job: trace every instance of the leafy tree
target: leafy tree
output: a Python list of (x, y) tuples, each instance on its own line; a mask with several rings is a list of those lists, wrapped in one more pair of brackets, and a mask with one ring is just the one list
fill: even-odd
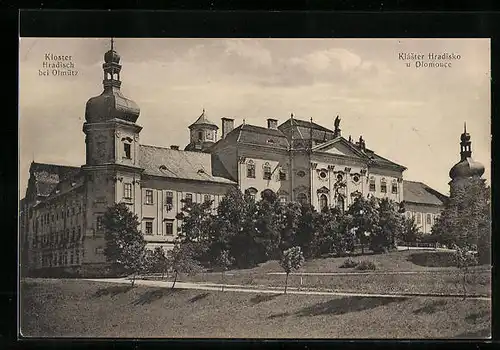
[(445, 207), (432, 229), (433, 234), (437, 236), (440, 243), (450, 246), (454, 244), (459, 246), (474, 245), (478, 246), (479, 260), (483, 263), (488, 263), (491, 249), (491, 216), (490, 189), (485, 183), (484, 179), (474, 178), (466, 179), (462, 187), (456, 188), (453, 194), (445, 204)]
[(371, 236), (375, 232), (377, 232), (378, 228), (379, 214), (377, 210), (378, 202), (373, 196), (368, 199), (361, 196), (358, 196), (348, 209), (348, 213), (352, 218), (351, 224), (355, 229), (357, 238), (361, 245), (362, 249), (362, 254), (364, 254), (364, 247), (370, 242)]
[(414, 217), (410, 217), (408, 218), (403, 218), (403, 223), (402, 228), (400, 232), (399, 237), (401, 241), (406, 243), (409, 251), (410, 245), (410, 243), (415, 243), (420, 240), (421, 236), (419, 229), (417, 225)]
[(376, 227), (372, 232), (375, 233), (371, 236), (370, 247), (374, 252), (384, 252), (388, 249), (395, 248), (395, 238), (399, 235), (403, 228), (403, 216), (398, 211), (398, 204), (386, 198), (384, 198), (379, 201), (377, 208), (378, 220)]
[(233, 258), (229, 255), (229, 251), (227, 250), (222, 250), (218, 255), (215, 263), (216, 269), (220, 271), (222, 275), (222, 291), (224, 291), (225, 273), (232, 264), (233, 262)]
[(297, 234), (299, 226), (302, 213), (300, 204), (295, 202), (288, 202), (278, 207), (280, 211), (278, 214), (280, 225), (279, 229), (280, 231), (280, 243), (279, 247), (280, 251), (286, 250), (297, 244)]
[(118, 203), (108, 208), (103, 217), (102, 223), (105, 231), (106, 246), (104, 251), (107, 261), (110, 262), (114, 271), (120, 271), (132, 274), (132, 286), (134, 286), (136, 275), (141, 272), (146, 262), (146, 243), (142, 234), (138, 228), (140, 224), (137, 215), (130, 212), (125, 203)]
[(189, 274), (188, 275), (197, 273), (203, 270), (201, 266), (200, 267), (199, 261), (195, 258), (196, 252), (195, 246), (189, 242), (185, 242), (177, 241), (174, 246), (172, 250), (168, 251), (167, 255), (168, 259), (168, 264), (172, 269), (174, 273), (174, 280), (172, 285), (172, 289), (174, 289), (179, 273)]
[(291, 248), (284, 251), (280, 260), (280, 265), (284, 270), (286, 274), (285, 286), (284, 295), (287, 291), (288, 279), (289, 275), (293, 270), (297, 270), (303, 265), (304, 261), (303, 254), (299, 245)]
[(249, 193), (242, 194), (238, 189), (230, 189), (226, 195), (219, 204), (214, 224), (215, 229), (211, 230), (211, 255), (216, 256), (221, 250), (228, 250), (231, 256), (235, 258), (235, 264), (240, 268), (244, 268), (253, 266), (257, 263), (259, 250), (257, 243), (255, 242), (256, 204)]
[(254, 238), (257, 245), (258, 257), (259, 262), (274, 258), (278, 255), (281, 236), (281, 219), (280, 215), (281, 209), (281, 204), (278, 200), (278, 196), (271, 190), (262, 191), (262, 199), (256, 203), (255, 228), (255, 233)]
[(319, 218), (319, 214), (312, 205), (308, 204), (302, 204), (300, 208), (301, 214), (299, 218), (295, 243), (302, 248), (304, 256), (307, 260), (318, 255), (319, 249), (319, 243), (320, 245), (317, 229)]
[(193, 249), (193, 253), (200, 261), (204, 259), (210, 248), (211, 243), (212, 229), (214, 229), (214, 217), (212, 213), (212, 209), (213, 201), (206, 201), (202, 203), (197, 203), (190, 201), (182, 200), (183, 204), (182, 210), (176, 217), (177, 219), (182, 221), (179, 232), (179, 238), (184, 242), (190, 242)]
[(332, 253), (339, 254), (344, 252), (346, 247), (344, 245), (343, 234), (341, 222), (341, 214), (339, 210), (335, 208), (324, 210), (317, 215), (315, 223), (315, 228), (317, 235), (319, 246), (319, 254)]
[(461, 277), (461, 282), (463, 290), (463, 299), (465, 300), (467, 296), (467, 288), (466, 290), (467, 282), (467, 277), (470, 272), (470, 267), (477, 265), (478, 261), (474, 253), (477, 248), (474, 246), (467, 246), (469, 245), (461, 246), (453, 245), (454, 253), (454, 257), (456, 265), (459, 269)]
[(164, 249), (162, 247), (158, 246), (152, 252), (152, 257), (151, 268), (152, 272), (159, 273), (161, 273), (161, 278), (163, 279), (166, 272), (168, 278), (169, 261), (166, 254)]

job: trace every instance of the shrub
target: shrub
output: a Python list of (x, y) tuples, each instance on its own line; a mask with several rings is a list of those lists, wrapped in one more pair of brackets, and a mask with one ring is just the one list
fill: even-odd
[(349, 258), (345, 260), (341, 266), (340, 264), (340, 268), (353, 268), (357, 266), (358, 266), (359, 263), (356, 261), (350, 258)]
[(360, 262), (356, 267), (357, 270), (376, 270), (376, 265), (372, 261), (364, 260)]

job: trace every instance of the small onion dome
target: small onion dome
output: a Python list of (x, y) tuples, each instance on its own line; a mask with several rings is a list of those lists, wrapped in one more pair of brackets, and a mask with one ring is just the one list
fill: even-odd
[(120, 57), (118, 53), (115, 50), (111, 49), (105, 53), (104, 58), (105, 63), (114, 63), (118, 64), (120, 61)]
[(91, 123), (104, 122), (115, 118), (135, 123), (139, 116), (140, 110), (137, 104), (133, 101), (123, 96), (123, 95), (119, 89), (115, 87), (111, 87), (104, 90), (99, 96), (93, 97), (88, 100), (86, 105), (85, 118), (87, 122)]
[(460, 178), (466, 178), (475, 176), (480, 177), (484, 174), (485, 169), (482, 164), (473, 160), (472, 158), (468, 157), (454, 165), (450, 170), (449, 175), (451, 179)]
[(465, 132), (461, 134), (461, 141), (464, 142), (469, 142), (471, 138), (470, 134)]

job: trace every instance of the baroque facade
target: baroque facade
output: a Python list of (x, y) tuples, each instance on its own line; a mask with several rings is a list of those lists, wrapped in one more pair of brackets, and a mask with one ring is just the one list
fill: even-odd
[[(276, 192), (282, 201), (295, 201), (312, 204), (317, 209), (335, 206), (344, 211), (357, 196), (388, 198), (400, 203), (408, 204), (412, 212), (431, 216), (431, 224), (442, 206), (445, 197), (424, 184), (402, 180), (406, 168), (379, 155), (366, 146), (366, 141), (361, 137), (356, 141), (342, 137), (339, 117), (335, 120), (333, 130), (309, 121), (292, 116), (278, 126), (278, 120), (269, 117), (266, 128), (244, 123), (235, 127), (233, 118), (223, 117), (221, 121), (222, 135), (218, 140), (219, 127), (207, 118), (205, 110), (190, 127), (190, 143), (181, 151), (178, 146), (162, 147), (143, 145), (140, 141), (141, 126), (137, 122), (141, 111), (136, 103), (124, 96), (120, 89), (120, 56), (113, 48), (104, 54), (103, 75), (103, 93), (87, 101), (83, 126), (86, 148), (86, 163), (80, 167), (73, 167), (32, 162), (25, 198), (20, 203), (20, 231), (23, 264), (30, 269), (80, 269), (100, 267), (105, 261), (104, 250), (105, 242), (101, 219), (108, 206), (123, 201), (140, 219), (143, 233), (150, 249), (158, 246), (171, 247), (181, 224), (176, 215), (181, 209), (183, 199), (198, 202), (213, 200), (214, 211), (221, 199), (232, 186), (257, 196), (268, 189)], [(424, 233), (431, 229), (426, 218), (421, 226)], [(432, 194), (435, 198), (422, 198), (423, 192)]]

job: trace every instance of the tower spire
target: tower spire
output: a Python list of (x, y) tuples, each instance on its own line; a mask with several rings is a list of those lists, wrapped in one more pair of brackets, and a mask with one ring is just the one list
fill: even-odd
[(115, 50), (114, 49), (114, 39), (115, 38), (111, 37), (111, 51)]

